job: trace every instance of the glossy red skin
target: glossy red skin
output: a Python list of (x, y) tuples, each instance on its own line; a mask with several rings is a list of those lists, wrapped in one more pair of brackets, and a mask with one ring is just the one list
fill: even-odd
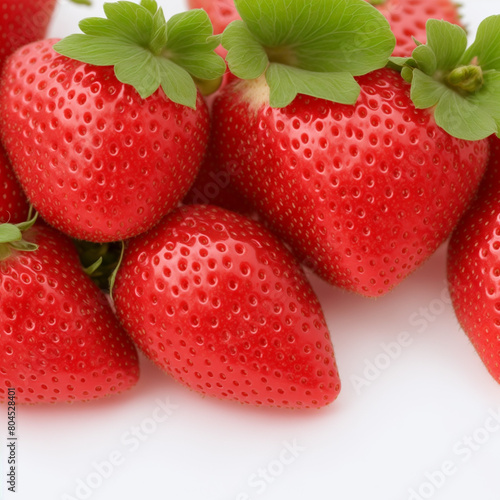
[(500, 139), (492, 136), (491, 141), (492, 157), (475, 201), (457, 226), (451, 238), (448, 250), (448, 278), (450, 293), (457, 318), (493, 378), (500, 383)]
[(461, 25), (460, 18), (458, 11), (458, 4), (451, 0), (386, 0), (385, 2), (375, 7), (388, 19), (392, 31), (396, 38), (396, 47), (393, 53), (393, 56), (401, 57), (410, 56), (416, 45), (412, 38), (416, 38), (419, 42), (425, 44), (427, 39), (425, 27), (427, 20), (432, 18), (446, 21), (453, 24)]
[[(256, 211), (239, 190), (235, 186), (227, 169), (220, 164), (217, 158), (217, 147), (214, 143), (212, 136), (210, 136), (205, 157), (195, 180), (193, 184), (183, 200), (183, 204), (192, 204), (215, 205), (245, 215), (252, 215)], [(227, 70), (220, 87), (217, 91), (207, 97), (206, 100), (210, 110), (214, 101), (225, 86), (238, 79)]]
[(214, 205), (245, 215), (251, 215), (254, 211), (253, 207), (234, 185), (231, 181), (231, 176), (227, 169), (220, 165), (217, 159), (215, 143), (210, 139), (206, 155), (195, 181), (183, 200), (183, 204), (190, 204)]
[(56, 4), (56, 0), (0, 0), (0, 31), (1, 35), (0, 52), (0, 68), (2, 67), (7, 57), (20, 47), (24, 45), (43, 38), (45, 35)]
[(117, 276), (113, 293), (117, 314), (128, 332), (150, 359), (180, 382), (203, 394), (248, 404), (294, 408), (321, 407), (333, 401), (338, 395), (340, 384), (328, 330), (318, 301), (297, 262), (279, 241), (261, 226), (249, 219), (217, 207), (192, 206), (181, 208), (166, 217), (157, 227), (130, 242)]
[(489, 150), (488, 141), (469, 142), (453, 138), (437, 126), (430, 111), (415, 109), (409, 98), (409, 86), (395, 71), (384, 69), (359, 78), (361, 93), (355, 106), (342, 105), (300, 95), (285, 109), (272, 109), (267, 103), (252, 111), (243, 93), (247, 83), (239, 83), (226, 87), (214, 104), (214, 135), (221, 161), (232, 173), (234, 181), (267, 222), (315, 272), (334, 285), (371, 297), (383, 295), (400, 282), (434, 252), (449, 235), (470, 202), (486, 166)]
[(52, 48), (54, 40), (46, 40), (23, 47), (10, 58), (0, 86), (0, 133), (14, 169), (32, 204), (48, 223), (75, 238), (97, 242), (122, 240), (144, 232), (179, 203), (192, 184), (203, 159), (209, 134), (209, 120), (207, 107), (199, 93), (196, 111), (169, 101), (161, 89), (144, 101), (131, 86), (120, 83), (115, 77), (111, 67), (98, 67), (78, 62), (56, 54)]
[(41, 225), (33, 227), (25, 232), (24, 238), (39, 245), (38, 250), (33, 252), (16, 252), (0, 263), (0, 400), (6, 400), (8, 387), (16, 388), (16, 401), (22, 403), (55, 402), (95, 399), (127, 390), (137, 382), (139, 374), (138, 359), (136, 348), (120, 326), (105, 296), (82, 270), (75, 248), (69, 239), (49, 226)]
[(28, 215), (29, 205), (25, 195), (14, 174), (8, 159), (2, 147), (0, 145), (0, 223), (17, 223), (25, 221)]
[[(442, 19), (454, 24), (460, 24), (460, 17), (458, 13), (458, 5), (450, 0), (388, 0), (375, 6), (388, 20), (396, 39), (396, 47), (392, 56), (410, 56), (415, 46), (412, 36), (422, 43), (426, 42), (425, 22), (430, 18)], [(214, 33), (221, 33), (229, 23), (240, 18), (233, 0), (188, 0), (188, 7), (193, 8), (202, 8), (207, 12), (214, 26)]]

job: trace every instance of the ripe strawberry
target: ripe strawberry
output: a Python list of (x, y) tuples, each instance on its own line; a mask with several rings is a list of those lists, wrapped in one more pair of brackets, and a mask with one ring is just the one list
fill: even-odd
[(139, 373), (137, 351), (120, 326), (105, 297), (86, 275), (80, 265), (76, 250), (68, 238), (46, 225), (34, 225), (24, 223), (17, 226), (6, 224), (0, 226), (0, 287), (2, 291), (0, 298), (0, 400), (6, 400), (7, 387), (15, 387), (17, 401), (25, 403), (88, 400), (124, 391), (137, 383)]
[(428, 19), (434, 19), (443, 20), (453, 24), (461, 25), (458, 9), (459, 5), (452, 0), (366, 0), (372, 4), (387, 18), (397, 41), (393, 56), (406, 56), (410, 55), (415, 47), (412, 37), (416, 39), (421, 43), (426, 43), (426, 31), (425, 26)]
[(21, 46), (40, 39), (44, 37), (56, 4), (56, 0), (0, 0), (0, 28), (1, 38), (0, 49), (0, 68), (2, 67), (7, 57)]
[(460, 324), (471, 341), (488, 370), (495, 380), (500, 383), (500, 253), (500, 139), (493, 137), (491, 141), (492, 154), (488, 168), (474, 203), (459, 223), (452, 236), (448, 250), (448, 275), (449, 287), (455, 311)]
[[(53, 46), (54, 40), (46, 40), (23, 47), (8, 60), (0, 87), (0, 133), (17, 175), (32, 204), (48, 223), (75, 238), (99, 242), (121, 240), (146, 231), (179, 202), (192, 184), (205, 152), (209, 130), (208, 112), (189, 72), (198, 78), (214, 78), (225, 71), (225, 63), (212, 52), (219, 40), (206, 40), (213, 30), (204, 11), (194, 11), (176, 16), (167, 23), (153, 1), (145, 1), (140, 6), (125, 1), (105, 5), (107, 19), (92, 18), (81, 23), (82, 29), (90, 34), (73, 35)], [(140, 32), (127, 19), (143, 18)], [(172, 54), (173, 60), (165, 59), (164, 54)], [(192, 33), (193, 25), (197, 30), (195, 37)]]
[(296, 261), (279, 241), (254, 221), (217, 207), (192, 206), (179, 208), (149, 232), (134, 239), (128, 245), (114, 285), (113, 296), (118, 316), (127, 331), (149, 358), (183, 384), (204, 394), (249, 404), (295, 408), (320, 407), (334, 400), (341, 389), (329, 335), (319, 302)]
[(23, 222), (28, 217), (29, 206), (26, 197), (13, 173), (7, 157), (1, 146), (0, 148), (0, 223), (8, 222), (13, 223)]
[(240, 192), (236, 189), (229, 173), (227, 169), (222, 167), (217, 160), (217, 152), (218, 144), (214, 141), (210, 139), (205, 158), (192, 186), (186, 195), (183, 200), (183, 204), (192, 204), (215, 205), (245, 215), (251, 215), (254, 211), (252, 206)]
[[(465, 57), (466, 35), (462, 28), (440, 21), (429, 21), (429, 44), (416, 49), (414, 58), (392, 60), (403, 66), (402, 75), (413, 80), (412, 87), (393, 69), (380, 69), (358, 77), (352, 100), (343, 91), (352, 87), (334, 88), (352, 65), (360, 74), (362, 34), (353, 42), (354, 52), (344, 49), (345, 65), (330, 73), (320, 70), (334, 56), (327, 51), (323, 36), (318, 43), (313, 34), (306, 44), (300, 40), (301, 30), (293, 40), (296, 48), (283, 51), (281, 38), (265, 38), (272, 31), (273, 19), (261, 29), (255, 21), (253, 9), (243, 2), (240, 12), (249, 22), (234, 22), (223, 35), (223, 43), (229, 49), (228, 62), (236, 76), (248, 80), (234, 82), (221, 91), (213, 106), (213, 133), (219, 153), (217, 160), (231, 172), (233, 180), (274, 230), (287, 241), (300, 257), (328, 282), (366, 296), (379, 296), (390, 290), (426, 259), (449, 235), (470, 202), (486, 166), (489, 150), (485, 137), (498, 131), (498, 110), (490, 104), (490, 91), (500, 102), (495, 77), (479, 79), (482, 69), (476, 65), (461, 66), (460, 59), (477, 55), (484, 68), (494, 72), (493, 66), (498, 64), (494, 51), (481, 53), (486, 30), (479, 30), (477, 43)], [(260, 41), (267, 47), (265, 63), (260, 66), (245, 63), (253, 57), (245, 48)], [(341, 4), (361, 9), (362, 2), (344, 0)], [(268, 14), (263, 0), (256, 0), (258, 12)], [(317, 42), (324, 52), (306, 53)], [(314, 73), (310, 66), (314, 55), (320, 61)], [(303, 62), (304, 68), (296, 67), (299, 56)], [(328, 79), (334, 85), (328, 96)], [(443, 49), (446, 38), (450, 52)], [(254, 39), (242, 42), (244, 36)]]
[[(413, 36), (421, 43), (426, 43), (425, 23), (428, 19), (432, 18), (444, 20), (454, 24), (460, 24), (460, 17), (457, 4), (451, 0), (366, 0), (379, 10), (389, 22), (397, 41), (393, 56), (408, 56), (414, 48)], [(222, 33), (229, 23), (240, 18), (233, 0), (188, 0), (188, 8), (202, 8), (208, 13), (216, 33)]]

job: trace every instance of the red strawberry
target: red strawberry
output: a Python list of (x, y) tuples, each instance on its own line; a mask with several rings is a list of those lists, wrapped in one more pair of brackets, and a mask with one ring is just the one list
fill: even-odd
[(28, 215), (29, 206), (26, 197), (13, 173), (7, 157), (1, 146), (0, 147), (0, 223), (8, 222), (13, 223), (25, 221)]
[[(427, 258), (449, 235), (470, 202), (486, 166), (489, 147), (485, 137), (497, 130), (496, 109), (489, 105), (488, 91), (498, 94), (494, 83), (479, 80), (480, 66), (459, 66), (466, 48), (466, 35), (461, 28), (441, 21), (430, 21), (430, 43), (417, 49), (415, 59), (398, 61), (404, 66), (403, 76), (413, 79), (413, 88), (393, 69), (381, 69), (356, 78), (360, 87), (351, 102), (344, 93), (333, 88), (331, 97), (326, 93), (327, 82), (345, 77), (339, 73), (308, 69), (309, 60), (302, 53), (316, 43), (326, 48), (323, 38), (317, 42), (313, 35), (302, 48), (297, 37), (297, 55), (282, 51), (280, 39), (264, 39), (268, 60), (261, 77), (249, 79), (258, 69), (243, 62), (252, 58), (238, 36), (254, 36), (254, 44), (272, 30), (272, 20), (261, 29), (255, 22), (253, 11), (240, 12), (250, 20), (245, 29), (232, 25), (222, 39), (229, 49), (228, 62), (238, 76), (249, 80), (233, 83), (222, 90), (213, 107), (214, 136), (219, 154), (217, 160), (231, 172), (233, 181), (271, 226), (318, 274), (331, 283), (367, 296), (379, 296), (394, 287)], [(360, 65), (362, 34), (354, 42), (354, 57), (345, 50), (345, 69)], [(424, 49), (435, 58), (423, 70), (420, 65)], [(293, 61), (303, 56), (305, 69), (285, 65), (287, 60)], [(447, 37), (452, 47), (449, 52), (439, 52)], [(344, 2), (360, 10), (362, 2)], [(258, 12), (265, 7), (263, 0), (256, 0)], [(324, 51), (325, 65), (333, 56)], [(476, 97), (475, 86), (486, 92)], [(486, 69), (491, 64), (483, 53)], [(434, 113), (421, 108), (435, 107)], [(441, 39), (435, 34), (443, 30)]]
[(449, 287), (455, 311), (459, 321), (491, 375), (500, 383), (500, 233), (500, 138), (491, 138), (492, 154), (487, 171), (483, 180), (475, 202), (454, 231), (448, 250), (448, 275)]
[[(271, 225), (319, 275), (331, 283), (367, 296), (381, 295), (398, 283), (434, 252), (450, 233), (467, 206), (483, 173), (488, 155), (487, 142), (473, 143), (453, 138), (437, 126), (431, 114), (424, 110), (416, 110), (409, 97), (409, 85), (393, 70), (383, 69), (358, 78), (362, 91), (355, 107), (337, 104), (300, 95), (286, 108), (274, 109), (267, 105), (261, 107), (253, 120), (249, 122), (251, 102), (242, 97), (248, 87), (245, 83), (227, 88), (216, 103), (214, 109), (215, 134), (222, 159), (231, 169), (235, 143), (240, 144), (232, 179)], [(241, 130), (244, 125), (245, 139), (227, 130)]]
[(190, 206), (178, 209), (149, 232), (134, 239), (128, 245), (116, 278), (113, 295), (118, 316), (128, 332), (143, 351), (159, 366), (185, 385), (204, 394), (251, 404), (295, 408), (320, 407), (334, 400), (341, 389), (329, 335), (319, 302), (297, 263), (280, 242), (254, 221), (217, 207)]
[(21, 46), (40, 39), (44, 37), (56, 4), (56, 0), (0, 0), (0, 31), (1, 35), (0, 52), (0, 68), (2, 67), (7, 57)]
[[(426, 43), (425, 23), (430, 18), (442, 19), (454, 24), (460, 24), (460, 16), (458, 12), (458, 4), (451, 0), (366, 0), (377, 8), (388, 20), (397, 41), (393, 56), (408, 56), (414, 48), (413, 36), (422, 43)], [(216, 33), (222, 33), (229, 23), (240, 18), (233, 0), (188, 0), (187, 5), (191, 8), (202, 8), (207, 12), (213, 24)]]
[[(0, 298), (0, 400), (6, 400), (8, 386), (16, 388), (17, 401), (25, 403), (88, 400), (124, 391), (137, 383), (139, 373), (136, 349), (120, 326), (105, 297), (82, 270), (75, 248), (68, 238), (48, 226), (23, 224), (16, 226), (5, 224), (0, 227), (0, 287), (2, 291)], [(20, 227), (24, 232), (24, 240), (18, 240), (21, 234)]]
[(415, 47), (412, 36), (421, 43), (425, 44), (427, 39), (425, 26), (428, 19), (434, 19), (443, 20), (457, 25), (461, 24), (458, 10), (459, 4), (451, 0), (366, 0), (375, 6), (388, 20), (397, 41), (393, 56), (409, 56)]
[[(147, 6), (118, 2), (105, 7), (109, 19), (83, 21), (81, 27), (94, 35), (102, 30), (102, 36), (74, 35), (57, 44), (57, 50), (73, 57), (72, 60), (54, 51), (52, 39), (25, 46), (9, 59), (0, 88), (0, 132), (14, 169), (32, 204), (46, 221), (72, 237), (99, 242), (124, 239), (146, 231), (179, 202), (192, 184), (204, 156), (209, 130), (208, 112), (188, 70), (199, 78), (213, 78), (224, 71), (225, 63), (212, 52), (217, 41), (206, 41), (213, 28), (203, 10), (180, 14), (171, 25), (165, 22), (161, 37), (154, 30), (161, 17), (149, 10), (155, 2), (147, 2)], [(163, 56), (173, 50), (177, 58), (188, 40), (186, 70)], [(135, 13), (145, 18), (142, 34), (123, 20)], [(200, 30), (196, 38), (192, 36), (192, 23)], [(150, 40), (151, 46), (143, 47), (141, 36)], [(151, 23), (150, 31), (146, 30), (148, 18)], [(197, 59), (204, 61), (200, 70)], [(127, 35), (132, 41), (123, 41)]]
[(193, 204), (214, 205), (246, 215), (252, 214), (254, 210), (251, 205), (241, 193), (236, 189), (229, 173), (227, 169), (222, 167), (217, 160), (217, 149), (219, 146), (214, 140), (210, 140), (205, 157), (194, 183), (186, 195), (183, 200), (183, 204)]
[(190, 9), (204, 9), (208, 14), (213, 25), (215, 34), (219, 34), (222, 33), (229, 23), (240, 18), (233, 0), (187, 0), (187, 3)]

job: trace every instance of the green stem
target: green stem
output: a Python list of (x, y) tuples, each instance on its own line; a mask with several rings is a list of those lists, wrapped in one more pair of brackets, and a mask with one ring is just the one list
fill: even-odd
[(483, 70), (478, 66), (470, 65), (468, 66), (462, 66), (455, 69), (449, 73), (445, 79), (445, 83), (451, 87), (460, 91), (462, 91), (468, 94), (473, 94), (480, 90), (484, 84)]

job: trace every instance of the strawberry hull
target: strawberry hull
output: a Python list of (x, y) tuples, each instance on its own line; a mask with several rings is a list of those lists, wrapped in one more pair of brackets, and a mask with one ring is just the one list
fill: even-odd
[[(389, 0), (373, 2), (365, 0), (374, 5), (389, 22), (397, 41), (393, 55), (400, 57), (408, 56), (416, 46), (412, 37), (424, 44), (426, 40), (426, 31), (425, 26), (427, 19), (431, 18), (444, 20), (454, 24), (460, 24), (460, 16), (458, 12), (458, 5), (452, 0)], [(188, 5), (190, 9), (202, 8), (207, 12), (214, 26), (214, 33), (222, 33), (227, 25), (240, 17), (233, 0), (188, 0)]]
[(253, 82), (236, 82), (223, 89), (214, 103), (214, 135), (219, 153), (218, 162), (229, 170), (235, 183), (273, 229), (290, 244), (296, 254), (328, 282), (366, 296), (381, 296), (400, 282), (434, 252), (449, 235), (469, 204), (484, 172), (489, 152), (487, 140), (473, 142), (456, 139), (438, 127), (429, 111), (415, 109), (409, 98), (409, 87), (396, 72), (385, 68), (357, 78), (362, 90), (355, 106), (342, 105), (301, 95), (285, 108), (273, 109), (268, 104), (266, 86)]
[(328, 330), (319, 302), (296, 261), (280, 242), (254, 221), (216, 207), (190, 206), (175, 211), (149, 232), (134, 239), (127, 248), (116, 279), (113, 295), (118, 316), (127, 331), (149, 358), (180, 382), (203, 394), (248, 404), (292, 408), (321, 407), (333, 401), (339, 393), (340, 383)]
[(32, 204), (48, 223), (75, 238), (98, 242), (116, 241), (134, 236), (150, 228), (182, 199), (194, 180), (204, 155), (209, 133), (208, 109), (198, 93), (197, 110), (176, 104), (168, 99), (161, 89), (144, 101), (132, 86), (119, 83), (110, 67), (97, 67), (60, 56), (52, 50), (54, 39), (27, 45), (9, 59), (1, 84), (0, 108), (1, 112), (0, 133), (14, 169)]

